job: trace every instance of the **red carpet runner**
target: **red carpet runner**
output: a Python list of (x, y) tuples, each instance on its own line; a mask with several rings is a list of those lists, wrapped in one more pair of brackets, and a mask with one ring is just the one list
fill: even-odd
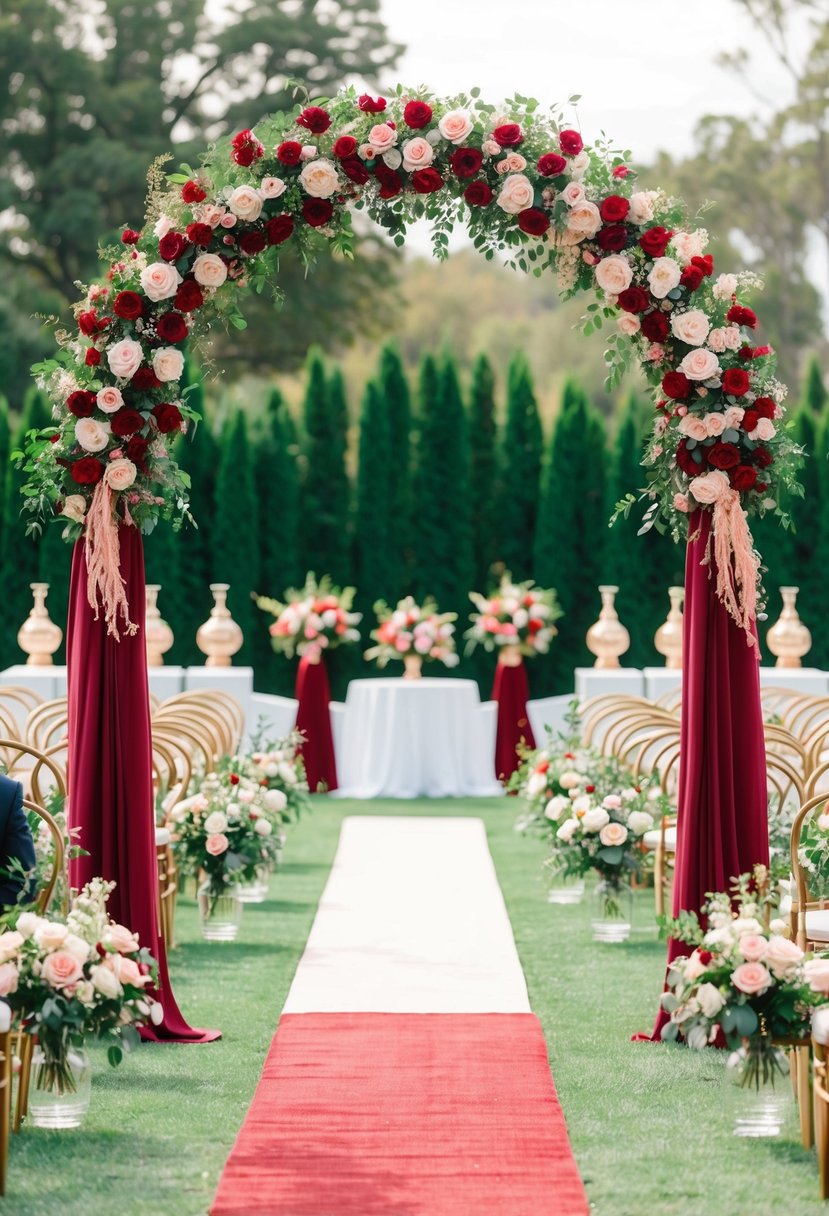
[(284, 1015), (272, 1044), (256, 1094), (224, 1172), (211, 1211), (212, 1216), (520, 1216), (585, 1216), (589, 1209), (549, 1070), (545, 1042), (538, 1020), (531, 1014), (307, 1014)]

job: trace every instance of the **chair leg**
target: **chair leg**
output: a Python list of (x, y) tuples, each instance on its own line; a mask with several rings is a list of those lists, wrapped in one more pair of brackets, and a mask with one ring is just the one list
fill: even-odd
[(0, 1053), (2, 1057), (0, 1064), (0, 1195), (5, 1195), (7, 1171), (11, 1113), (12, 1066), (12, 1036), (10, 1032), (5, 1032), (0, 1037)]
[(18, 1038), (18, 1050), (20, 1061), (20, 1070), (18, 1076), (17, 1098), (13, 1126), (13, 1132), (19, 1132), (23, 1120), (28, 1115), (28, 1099), (30, 1084), (33, 1050), (33, 1039), (31, 1035), (21, 1032)]
[(814, 1090), (814, 1117), (815, 1141), (819, 1170), (820, 1195), (823, 1200), (829, 1199), (829, 1108), (826, 1101), (825, 1092), (816, 1074)]
[(809, 1047), (796, 1047), (794, 1051), (794, 1065), (796, 1076), (796, 1088), (802, 1144), (804, 1148), (809, 1149), (813, 1145), (812, 1092), (810, 1070), (810, 1059), (811, 1053)]
[(663, 845), (660, 841), (655, 850), (654, 865), (654, 880), (655, 910), (657, 918), (664, 916), (665, 908), (665, 854)]

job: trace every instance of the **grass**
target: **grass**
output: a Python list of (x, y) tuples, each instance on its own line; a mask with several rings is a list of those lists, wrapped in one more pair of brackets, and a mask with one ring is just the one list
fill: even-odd
[(630, 1033), (651, 1026), (663, 975), (664, 949), (652, 927), (652, 898), (646, 891), (637, 896), (637, 924), (629, 944), (603, 947), (590, 942), (588, 907), (548, 906), (540, 866), (542, 845), (513, 832), (514, 800), (349, 803), (318, 798), (312, 815), (291, 835), (285, 867), (274, 877), (269, 903), (246, 907), (239, 941), (231, 945), (201, 943), (192, 900), (181, 900), (177, 925), (180, 944), (170, 958), (177, 997), (191, 1023), (223, 1028), (224, 1040), (208, 1046), (144, 1046), (115, 1071), (97, 1053), (92, 1109), (82, 1130), (60, 1133), (25, 1127), (11, 1145), (8, 1191), (0, 1210), (14, 1216), (144, 1216), (204, 1216), (221, 1169), (249, 1103), (323, 887), (344, 814), (479, 815), (485, 822), (535, 1011), (545, 1028), (553, 1072), (594, 1216), (759, 1216), (784, 1211), (791, 1216), (819, 1216), (815, 1154), (801, 1150), (793, 1113), (786, 1136), (770, 1143), (733, 1138), (720, 1053), (629, 1043)]

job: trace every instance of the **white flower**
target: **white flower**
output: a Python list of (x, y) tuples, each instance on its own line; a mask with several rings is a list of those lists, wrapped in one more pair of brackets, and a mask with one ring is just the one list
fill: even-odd
[(526, 788), (527, 796), (531, 799), (536, 797), (545, 791), (548, 785), (548, 779), (546, 773), (532, 772), (528, 778)]
[(571, 207), (567, 220), (567, 229), (572, 233), (582, 238), (590, 238), (596, 235), (602, 225), (601, 215), (595, 203), (587, 200), (583, 200)]
[(184, 357), (182, 351), (175, 347), (163, 347), (154, 351), (152, 360), (153, 370), (160, 381), (165, 382), (178, 381), (181, 377), (184, 366)]
[(583, 831), (591, 833), (600, 832), (609, 822), (610, 817), (605, 809), (601, 807), (595, 807), (585, 813), (581, 821)]
[(691, 346), (701, 346), (710, 332), (710, 320), (702, 309), (691, 309), (682, 313), (674, 313), (671, 318), (671, 327), (674, 334), (679, 340)]
[(259, 818), (254, 825), (254, 831), (263, 838), (271, 835), (273, 829), (271, 824), (266, 818)]
[(619, 255), (612, 255), (602, 259), (595, 268), (596, 282), (601, 289), (611, 295), (617, 295), (622, 291), (629, 287), (632, 280), (632, 269), (627, 259)]
[(560, 825), (556, 832), (556, 838), (567, 844), (571, 841), (574, 834), (579, 829), (579, 821), (575, 818), (570, 818)]
[(642, 191), (632, 193), (630, 200), (630, 210), (628, 216), (629, 221), (637, 226), (641, 226), (652, 221), (654, 217), (654, 203), (657, 196), (657, 191)]
[(675, 232), (670, 241), (680, 261), (683, 265), (690, 263), (692, 257), (701, 255), (708, 242), (708, 234), (706, 230), (702, 229), (690, 233), (682, 232)]
[(312, 197), (328, 199), (340, 188), (340, 181), (335, 167), (331, 161), (325, 158), (321, 158), (317, 160), (306, 162), (300, 174), (300, 182), (304, 190)]
[(86, 980), (78, 981), (75, 990), (75, 998), (83, 1005), (89, 1007), (95, 1004), (95, 988), (93, 984)]
[(140, 273), (140, 280), (143, 290), (150, 300), (157, 302), (174, 296), (179, 285), (182, 281), (182, 277), (172, 264), (165, 262), (158, 262), (147, 265)]
[(652, 815), (645, 811), (639, 810), (633, 810), (628, 817), (628, 825), (632, 833), (637, 836), (640, 836), (653, 828), (654, 820)]
[(679, 285), (682, 271), (677, 261), (669, 257), (659, 257), (654, 260), (653, 265), (648, 274), (648, 281), (651, 293), (656, 299), (663, 299)]
[(24, 938), (28, 938), (34, 935), (37, 929), (45, 922), (43, 918), (34, 913), (28, 912), (24, 912), (18, 917), (17, 924), (17, 932), (21, 934)]
[(512, 174), (507, 176), (496, 198), (497, 205), (506, 213), (515, 215), (532, 206), (534, 191), (533, 185), (525, 174)]
[(107, 999), (113, 999), (121, 995), (123, 991), (121, 984), (113, 971), (102, 965), (91, 967), (90, 976), (93, 987)]
[(175, 228), (175, 221), (167, 214), (160, 215), (153, 228), (154, 235), (160, 240), (169, 232)]
[(570, 800), (562, 795), (556, 795), (549, 800), (545, 808), (545, 815), (548, 819), (555, 820), (559, 818), (564, 812), (569, 812), (571, 805)]
[(259, 192), (262, 199), (271, 199), (280, 197), (287, 188), (286, 184), (282, 179), (272, 176), (267, 176), (260, 181)]
[(263, 795), (263, 802), (266, 809), (272, 812), (280, 812), (287, 808), (287, 797), (283, 790), (266, 790)]
[(69, 494), (63, 502), (62, 514), (74, 522), (79, 523), (83, 522), (85, 515), (86, 504), (82, 495), (76, 494)]
[(382, 155), (382, 159), (389, 169), (395, 170), (401, 167), (403, 158), (401, 153), (397, 148), (393, 148)]
[(575, 814), (579, 815), (584, 814), (591, 809), (592, 803), (590, 795), (584, 794), (572, 800), (572, 809)]
[(582, 180), (590, 164), (590, 160), (588, 152), (583, 149), (578, 155), (570, 160), (569, 170), (575, 180)]
[(137, 467), (129, 458), (121, 457), (109, 462), (104, 475), (106, 484), (115, 492), (121, 492), (129, 488), (134, 484), (137, 474)]
[[(55, 950), (61, 947), (67, 936), (68, 932), (67, 926), (58, 922), (43, 921), (35, 931), (34, 938), (40, 948), (44, 950)], [(19, 936), (19, 934), (3, 934), (0, 938), (0, 950), (2, 950), (4, 939)]]
[(111, 371), (116, 378), (123, 379), (130, 379), (138, 369), (143, 359), (143, 349), (140, 343), (133, 339), (125, 338), (108, 348), (107, 353), (107, 360)]
[(84, 963), (88, 960), (91, 950), (90, 944), (77, 935), (72, 933), (68, 933), (62, 945), (62, 949), (74, 956), (79, 962)]
[(560, 775), (558, 783), (563, 789), (571, 789), (579, 785), (582, 781), (582, 777), (580, 773), (574, 770), (567, 770)]
[[(774, 975), (780, 979), (785, 979), (793, 976), (804, 957), (803, 951), (793, 942), (777, 934), (769, 939), (764, 961)], [(771, 928), (776, 922), (772, 922)]]
[(227, 816), (222, 811), (213, 811), (205, 820), (203, 826), (205, 832), (209, 835), (219, 834), (226, 831), (228, 824)]
[(585, 191), (582, 184), (575, 181), (570, 181), (561, 193), (561, 197), (568, 207), (572, 207), (582, 202), (585, 198)]
[(738, 285), (737, 275), (732, 274), (720, 274), (716, 280), (713, 287), (713, 294), (715, 298), (719, 300), (730, 299), (736, 292)]
[(217, 254), (200, 254), (192, 263), (192, 271), (197, 282), (203, 286), (218, 287), (224, 283), (227, 277), (227, 266)]
[(260, 217), (262, 210), (262, 197), (257, 189), (249, 185), (242, 185), (233, 190), (228, 201), (229, 209), (242, 220), (251, 223)]
[(110, 430), (108, 424), (101, 423), (92, 418), (79, 418), (75, 424), (75, 439), (85, 451), (95, 453), (102, 451), (108, 444), (110, 436)]

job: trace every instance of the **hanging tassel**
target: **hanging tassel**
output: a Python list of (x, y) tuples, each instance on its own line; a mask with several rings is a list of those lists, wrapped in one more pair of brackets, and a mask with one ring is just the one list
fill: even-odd
[(753, 549), (753, 543), (745, 512), (740, 504), (739, 493), (730, 490), (714, 503), (712, 529), (714, 556), (717, 568), (717, 595), (734, 621), (746, 634), (748, 644), (759, 649), (754, 627), (757, 605), (757, 591), (759, 576), (759, 560)]
[(103, 606), (108, 634), (120, 641), (117, 621), (119, 610), (124, 620), (127, 636), (134, 636), (139, 627), (130, 621), (124, 580), (120, 568), (120, 548), (117, 522), (112, 507), (112, 491), (103, 479), (96, 486), (91, 505), (87, 513), (85, 531), (85, 553), (87, 565), (87, 598), (97, 621), (99, 617), (99, 601)]

